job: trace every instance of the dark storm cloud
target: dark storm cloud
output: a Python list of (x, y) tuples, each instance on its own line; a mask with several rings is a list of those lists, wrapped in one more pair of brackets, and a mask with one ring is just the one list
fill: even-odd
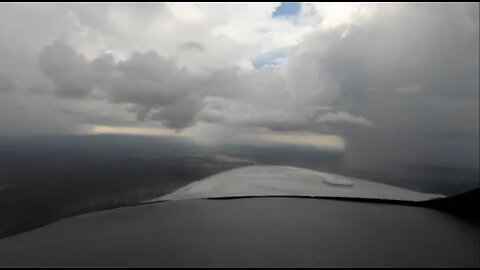
[(163, 107), (152, 115), (150, 119), (163, 122), (165, 126), (178, 130), (181, 130), (188, 127), (193, 126), (195, 121), (195, 117), (204, 105), (203, 100), (196, 98), (184, 98), (175, 103)]
[[(478, 15), (472, 15), (472, 10), (479, 8), (477, 4), (401, 4), (385, 6), (372, 18), (363, 24), (351, 27), (346, 36), (340, 38), (343, 29), (337, 29), (337, 33), (320, 34), (305, 43), (302, 52), (295, 56), (290, 67), (295, 80), (304, 77), (306, 82), (311, 79), (302, 67), (314, 67), (314, 73), (321, 77), (327, 90), (315, 100), (316, 91), (303, 94), (311, 99), (304, 99), (305, 104), (317, 103), (328, 105), (369, 119), (376, 127), (372, 129), (356, 129), (348, 128), (338, 131), (346, 136), (350, 153), (358, 153), (352, 162), (375, 164), (380, 167), (389, 162), (393, 165), (403, 163), (452, 164), (478, 167), (478, 150), (479, 46)], [(442, 140), (443, 135), (453, 131), (467, 136)], [(327, 50), (320, 53), (316, 49), (327, 45)]]
[(139, 121), (145, 121), (148, 114), (149, 114), (150, 110), (148, 107), (140, 105), (135, 105), (128, 109), (128, 111), (136, 114), (136, 120)]
[(227, 87), (235, 90), (235, 86), (229, 86), (230, 81), (226, 80), (237, 76), (228, 72), (215, 73), (211, 76), (200, 76), (192, 73), (184, 67), (178, 67), (174, 61), (163, 57), (153, 51), (145, 53), (133, 53), (127, 60), (116, 62), (108, 55), (97, 58), (89, 62), (81, 55), (74, 51), (72, 47), (61, 42), (57, 42), (45, 48), (40, 55), (40, 65), (44, 74), (54, 82), (55, 86), (54, 94), (61, 98), (87, 98), (94, 86), (105, 95), (106, 100), (112, 103), (129, 104), (135, 105), (129, 111), (136, 114), (136, 119), (140, 121), (151, 120), (160, 122), (170, 128), (180, 130), (195, 124), (195, 117), (203, 107), (205, 97), (210, 94), (215, 94), (219, 91), (228, 96)]
[(109, 85), (107, 85), (112, 102), (130, 102), (148, 107), (152, 107), (168, 105), (176, 102), (181, 99), (186, 98), (193, 90), (196, 83), (196, 78), (185, 69), (178, 68), (173, 61), (166, 59), (152, 51), (145, 54), (137, 53), (133, 54), (128, 60), (121, 62), (115, 66), (115, 75)]
[(71, 46), (59, 41), (54, 44), (45, 48), (40, 54), (39, 59), (40, 68), (45, 75), (47, 77), (53, 81), (55, 86), (55, 94), (63, 98), (82, 98), (87, 97), (92, 90), (94, 85), (93, 78), (94, 76), (93, 71), (84, 56), (78, 53)]
[(108, 97), (111, 102), (118, 103), (128, 103), (137, 105), (136, 116), (138, 120), (149, 120), (158, 121), (170, 128), (178, 130), (194, 125), (194, 119), (196, 115), (202, 107), (203, 100), (206, 95), (205, 89), (202, 87), (203, 79), (193, 74), (185, 68), (178, 67), (173, 61), (166, 59), (152, 51), (145, 54), (135, 53), (127, 60), (119, 63), (113, 67), (115, 73), (106, 84), (103, 85), (107, 90)]

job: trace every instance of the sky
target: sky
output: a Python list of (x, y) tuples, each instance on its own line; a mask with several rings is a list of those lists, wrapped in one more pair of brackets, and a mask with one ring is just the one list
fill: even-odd
[(301, 8), (301, 3), (299, 2), (281, 2), (281, 4), (277, 6), (275, 10), (272, 15), (272, 17), (292, 16), (293, 16), (299, 13)]
[(218, 143), (283, 141), (335, 147), (345, 150), (351, 166), (394, 166), (398, 164), (448, 166), (478, 169), (479, 103), (479, 3), (281, 3), (272, 3), (0, 3), (0, 135), (17, 136), (45, 134), (82, 134), (119, 133), (180, 136), (187, 136), (200, 142), (214, 144)]

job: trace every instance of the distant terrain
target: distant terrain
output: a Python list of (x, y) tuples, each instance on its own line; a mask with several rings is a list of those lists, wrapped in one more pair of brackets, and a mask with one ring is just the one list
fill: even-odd
[(229, 145), (210, 147), (195, 144), (187, 140), (170, 137), (157, 137), (106, 135), (93, 135), (89, 136), (11, 137), (0, 138), (0, 238), (32, 229), (64, 217), (100, 210), (135, 204), (166, 194), (191, 182), (225, 170), (255, 164), (270, 164), (295, 166), (313, 169), (371, 180), (431, 193), (454, 194), (478, 185), (478, 171), (439, 167), (400, 168), (394, 171), (351, 170), (344, 166), (342, 153), (306, 147), (278, 145), (255, 146)]

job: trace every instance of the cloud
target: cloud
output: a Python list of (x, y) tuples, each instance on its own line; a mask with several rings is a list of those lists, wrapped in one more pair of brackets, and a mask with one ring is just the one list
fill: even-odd
[(340, 111), (340, 112), (333, 113), (329, 112), (325, 114), (318, 117), (315, 121), (315, 123), (335, 123), (342, 124), (342, 123), (370, 127), (374, 125), (368, 120), (363, 117), (358, 117), (350, 115), (349, 113)]
[[(295, 15), (279, 20), (271, 16), (280, 3), (258, 4), (95, 4), (54, 4), (42, 6), (6, 3), (0, 10), (0, 56), (0, 90), (4, 104), (8, 102), (6, 92), (27, 96), (51, 111), (43, 116), (70, 120), (69, 126), (116, 123), (120, 125), (164, 126), (181, 132), (199, 125), (206, 127), (214, 125), (235, 131), (224, 134), (235, 134), (239, 130), (260, 130), (338, 134), (346, 138), (347, 160), (352, 166), (365, 164), (383, 166), (405, 163), (448, 164), (478, 168), (479, 30), (478, 3), (363, 4), (349, 3), (320, 4), (304, 3)], [(1, 121), (14, 128), (16, 118), (10, 114)], [(258, 70), (251, 66), (258, 62), (263, 66)]]
[(0, 74), (0, 93), (3, 92), (11, 92), (15, 90), (17, 86), (15, 84), (12, 79), (1, 73)]
[(96, 98), (90, 95), (95, 88), (98, 95), (107, 102), (115, 104), (128, 104), (134, 106), (127, 110), (136, 115), (136, 120), (143, 121), (149, 120), (161, 122), (165, 126), (173, 129), (180, 130), (195, 125), (196, 116), (204, 106), (204, 100), (210, 96), (223, 96), (240, 97), (255, 90), (242, 82), (246, 77), (240, 78), (236, 68), (214, 71), (205, 75), (193, 73), (188, 68), (180, 66), (171, 59), (160, 56), (155, 50), (144, 53), (133, 52), (126, 60), (114, 61), (110, 55), (103, 55), (88, 61), (70, 46), (61, 42), (55, 42), (54, 44), (45, 48), (40, 55), (40, 65), (44, 74), (53, 81), (55, 88), (53, 94), (59, 98), (77, 99)]
[[(375, 124), (376, 128), (362, 131), (351, 128), (342, 130), (352, 153), (357, 153), (350, 161), (356, 164), (364, 163), (381, 167), (404, 163), (415, 164), (448, 164), (458, 166), (462, 164), (477, 167), (478, 159), (478, 117), (479, 79), (478, 20), (467, 15), (479, 5), (463, 4), (390, 4), (379, 6), (375, 14), (358, 25), (351, 25), (346, 36), (342, 27), (326, 32), (317, 33), (304, 42), (292, 60), (291, 80), (297, 85), (305, 83), (307, 91), (299, 98), (318, 104), (327, 104), (345, 112), (363, 117)], [(465, 147), (451, 148), (452, 141), (473, 147), (468, 151)], [(463, 134), (463, 137), (443, 139), (452, 131)], [(454, 162), (449, 156), (457, 156)], [(314, 90), (315, 86), (323, 89)]]
[(92, 90), (94, 84), (93, 79), (94, 75), (93, 71), (88, 64), (84, 56), (78, 53), (70, 46), (58, 40), (56, 43), (43, 49), (39, 56), (39, 64), (41, 69), (45, 76), (54, 82), (55, 94), (64, 98), (83, 98), (89, 95)]
[(191, 98), (189, 99), (182, 99), (177, 102), (163, 107), (152, 115), (150, 119), (152, 120), (161, 121), (165, 126), (179, 131), (186, 128), (193, 126), (195, 123), (195, 117), (202, 107), (203, 103), (201, 99)]
[(201, 51), (205, 51), (206, 49), (204, 45), (198, 42), (192, 41), (188, 41), (190, 42), (185, 42), (178, 45), (178, 47), (182, 50), (192, 50)]

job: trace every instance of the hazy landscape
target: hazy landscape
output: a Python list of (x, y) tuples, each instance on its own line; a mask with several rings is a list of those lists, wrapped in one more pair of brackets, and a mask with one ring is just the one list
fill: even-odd
[(342, 152), (329, 151), (306, 147), (273, 144), (262, 146), (232, 145), (202, 146), (180, 138), (112, 135), (5, 137), (0, 139), (0, 237), (4, 237), (37, 227), (61, 218), (88, 212), (134, 204), (166, 194), (191, 182), (228, 169), (256, 164), (268, 164), (297, 166), (362, 178), (432, 193), (453, 194), (478, 186), (478, 171), (439, 167), (400, 168), (394, 171), (356, 170), (346, 168)]

